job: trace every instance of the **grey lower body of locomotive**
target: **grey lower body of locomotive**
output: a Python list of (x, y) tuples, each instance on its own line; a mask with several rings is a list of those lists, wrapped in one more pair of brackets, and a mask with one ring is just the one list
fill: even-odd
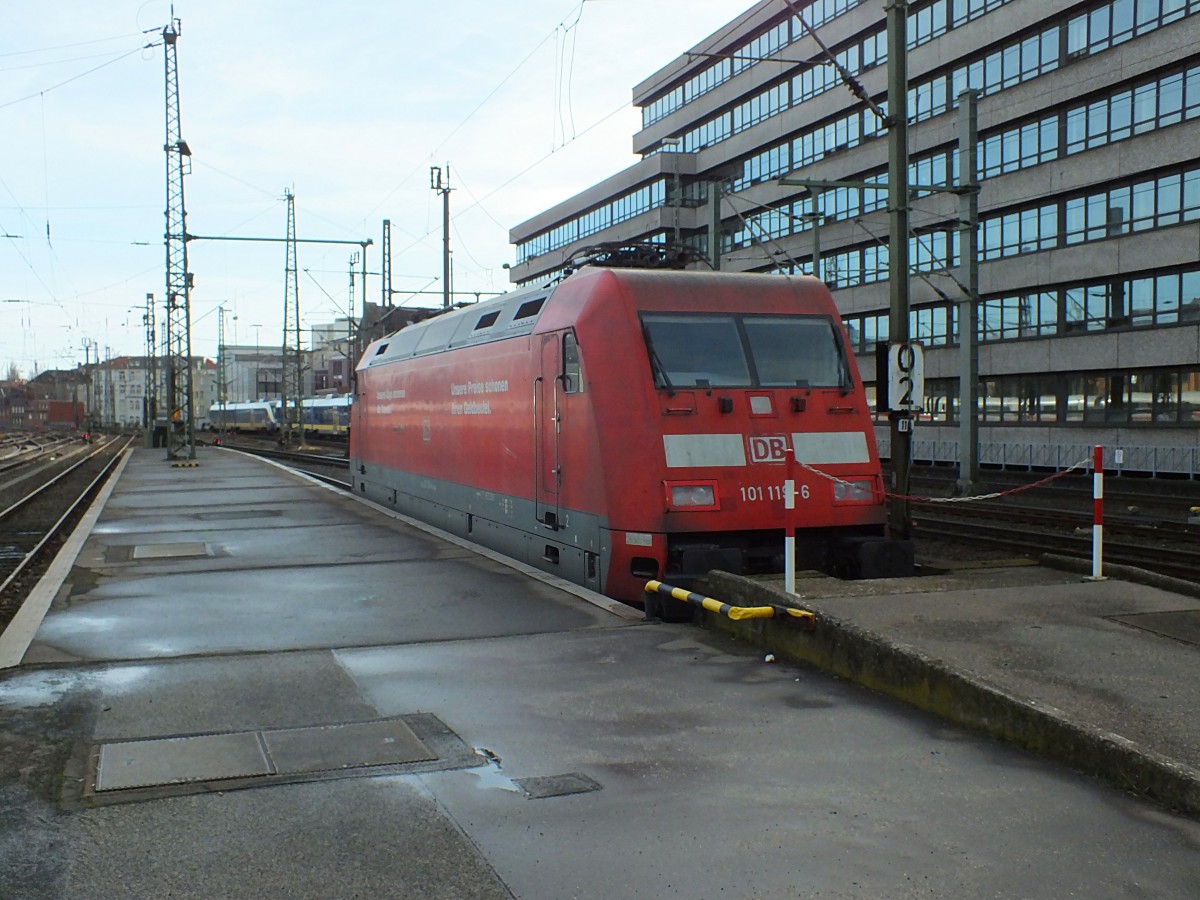
[(603, 592), (602, 566), (609, 558), (609, 530), (597, 516), (573, 512), (562, 515), (558, 528), (552, 528), (537, 521), (532, 501), (430, 477), (360, 465), (352, 460), (351, 468), (355, 493), (410, 517), (481, 545), (511, 558), (597, 591)]
[[(355, 493), (398, 512), (595, 591), (606, 592), (605, 576), (611, 559), (613, 532), (605, 518), (579, 511), (561, 510), (553, 527), (538, 520), (534, 501), (430, 477), (351, 462)], [(783, 572), (783, 530), (669, 534), (666, 572), (660, 572), (654, 559), (633, 560), (631, 576), (644, 580), (660, 579), (692, 590), (713, 568), (737, 574), (766, 574)], [(820, 570), (841, 578), (903, 577), (914, 573), (912, 543), (886, 539), (881, 525), (843, 528), (801, 528), (796, 535), (796, 568)]]

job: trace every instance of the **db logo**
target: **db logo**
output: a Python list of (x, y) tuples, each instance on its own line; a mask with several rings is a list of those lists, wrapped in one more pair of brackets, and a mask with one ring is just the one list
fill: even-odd
[(757, 436), (748, 438), (751, 462), (782, 462), (786, 460), (788, 445), (786, 436), (781, 435), (773, 436)]

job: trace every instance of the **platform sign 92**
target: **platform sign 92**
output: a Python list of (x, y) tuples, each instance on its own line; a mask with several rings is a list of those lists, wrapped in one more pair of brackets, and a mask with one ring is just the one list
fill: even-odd
[(888, 355), (889, 393), (889, 408), (893, 411), (910, 413), (923, 407), (924, 403), (924, 369), (923, 348), (919, 343), (906, 342), (890, 345)]

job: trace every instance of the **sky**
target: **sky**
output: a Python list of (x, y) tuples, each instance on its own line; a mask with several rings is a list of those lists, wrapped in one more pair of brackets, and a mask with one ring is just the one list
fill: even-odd
[[(442, 198), (430, 188), (430, 167), (449, 168), (453, 288), (490, 295), (510, 288), (504, 264), (516, 262), (508, 229), (636, 162), (630, 146), (641, 119), (631, 100), (633, 87), (751, 6), (751, 0), (461, 0), (328, 3), (309, 0), (175, 0), (181, 132), (193, 155), (184, 183), (188, 232), (196, 236), (286, 237), (288, 191), (294, 194), (297, 238), (373, 243), (367, 250), (368, 300), (380, 302), (382, 220), (391, 219), (392, 281), (396, 304), (439, 306), (442, 292)], [(0, 378), (15, 364), (22, 375), (145, 351), (144, 307), (153, 293), (161, 329), (165, 278), (165, 78), (161, 34), (173, 11), (166, 0), (58, 0), (51, 9), (40, 0), (8, 0), (0, 5)], [(216, 358), (219, 320), (224, 317), (227, 344), (279, 346), (282, 340), (287, 246), (281, 242), (189, 241), (193, 354)], [(305, 331), (347, 314), (353, 245), (300, 243), (297, 252), (300, 319)]]

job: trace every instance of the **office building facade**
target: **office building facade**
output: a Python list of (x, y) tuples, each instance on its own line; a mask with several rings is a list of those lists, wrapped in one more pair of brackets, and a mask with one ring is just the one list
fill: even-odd
[[(908, 3), (910, 334), (926, 348), (926, 400), (913, 437), (916, 461), (952, 462), (958, 458), (958, 303), (962, 298), (959, 196), (921, 188), (958, 185), (959, 98), (967, 88), (978, 90), (979, 459), (986, 464), (1061, 468), (1085, 460), (1093, 443), (1121, 451), (1121, 468), (1200, 476), (1200, 154), (1200, 0), (919, 0)], [(632, 140), (639, 162), (511, 230), (517, 254), (513, 280), (531, 284), (557, 276), (580, 249), (608, 241), (682, 242), (731, 271), (812, 274), (814, 267), (833, 292), (869, 390), (876, 381), (875, 347), (889, 338), (887, 190), (861, 187), (887, 180), (887, 52), (885, 0), (764, 0), (633, 89), (643, 126)], [(813, 188), (780, 181), (857, 182)], [(853, 92), (838, 72), (839, 65), (862, 87)], [(882, 415), (878, 434), (885, 453), (888, 439)]]

